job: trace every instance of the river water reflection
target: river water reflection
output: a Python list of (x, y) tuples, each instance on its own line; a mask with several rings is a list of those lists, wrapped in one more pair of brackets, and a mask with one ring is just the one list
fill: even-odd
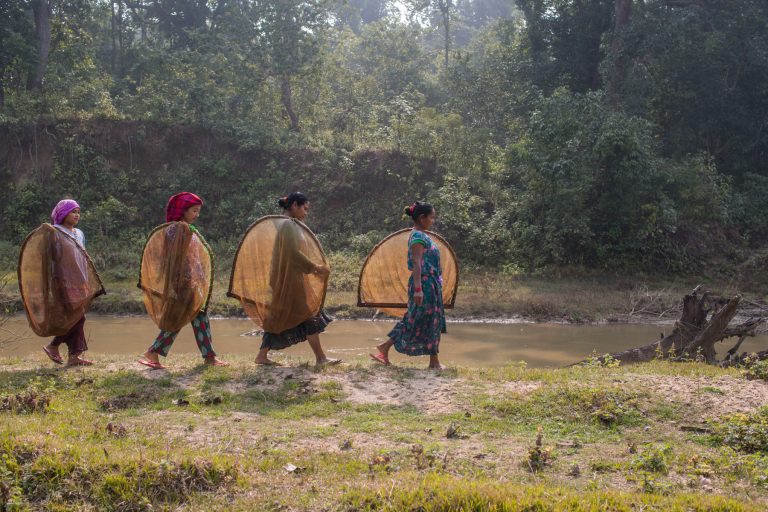
[[(658, 339), (661, 334), (669, 332), (671, 325), (571, 325), (522, 323), (510, 324), (450, 323), (441, 345), (441, 359), (444, 363), (475, 367), (494, 367), (525, 360), (530, 367), (551, 367), (562, 366), (588, 357), (593, 351), (601, 354), (638, 346)], [(86, 324), (86, 332), (89, 342), (89, 355), (97, 359), (99, 353), (124, 354), (128, 357), (140, 355), (150, 344), (159, 331), (148, 317), (120, 317), (89, 315)], [(372, 350), (373, 346), (385, 338), (394, 322), (374, 321), (334, 321), (321, 337), (323, 345), (330, 356), (344, 358), (363, 356)], [(212, 319), (212, 328), (215, 350), (225, 359), (227, 354), (256, 354), (262, 337), (243, 335), (256, 327), (247, 319)], [(28, 327), (24, 316), (16, 316), (3, 327), (20, 335), (22, 339), (0, 349), (0, 357), (23, 356), (39, 351), (45, 340), (34, 335)], [(186, 326), (179, 335), (171, 353), (193, 353), (197, 351), (191, 328)], [(742, 349), (747, 351), (764, 350), (768, 345), (768, 336), (761, 336), (744, 342)], [(285, 351), (290, 355), (310, 359), (311, 351), (305, 342)], [(406, 358), (392, 351), (393, 362)], [(731, 345), (718, 347), (720, 353), (726, 351)]]

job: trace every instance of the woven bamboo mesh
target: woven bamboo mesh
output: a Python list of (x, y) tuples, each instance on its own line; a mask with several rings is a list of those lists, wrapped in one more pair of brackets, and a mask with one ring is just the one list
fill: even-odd
[[(412, 229), (408, 228), (391, 234), (374, 247), (366, 259), (361, 272), (358, 289), (358, 305), (362, 307), (375, 307), (390, 316), (402, 317), (406, 310), (408, 302), (408, 283), (411, 273), (407, 265), (408, 242)], [(437, 245), (440, 251), (443, 285), (443, 301), (446, 308), (454, 308), (459, 278), (459, 266), (454, 252), (445, 239), (435, 233), (429, 232), (429, 236)]]
[(159, 328), (165, 331), (177, 331), (192, 320), (206, 305), (211, 289), (212, 262), (210, 254), (203, 240), (190, 229), (189, 225), (183, 222), (172, 222), (158, 227), (149, 236), (143, 251), (139, 286), (142, 290), (145, 307), (149, 315)]
[(266, 332), (279, 333), (298, 325), (319, 313), (323, 305), (329, 276), (313, 273), (318, 266), (329, 267), (318, 239), (305, 224), (289, 217), (273, 215), (261, 218), (248, 229), (241, 242), (233, 264), (228, 295), (239, 300), (248, 316)]
[(94, 298), (105, 293), (104, 287), (92, 262), (84, 248), (71, 236), (49, 224), (43, 224), (28, 235), (23, 244), (20, 252), (18, 270), (18, 281), (24, 307), (30, 327), (38, 336), (56, 336), (66, 334), (82, 317), (88, 310)]

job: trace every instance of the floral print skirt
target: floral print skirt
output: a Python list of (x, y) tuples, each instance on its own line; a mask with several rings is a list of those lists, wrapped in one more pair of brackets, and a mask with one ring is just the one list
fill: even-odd
[(438, 276), (430, 275), (422, 275), (422, 290), (424, 294), (424, 299), (421, 306), (417, 306), (413, 299), (414, 289), (412, 278), (409, 283), (408, 295), (409, 295), (408, 309), (402, 320), (398, 322), (389, 334), (389, 338), (393, 340), (395, 349), (400, 353), (411, 356), (428, 355), (438, 355), (441, 333), (447, 333), (442, 296), (442, 285)]

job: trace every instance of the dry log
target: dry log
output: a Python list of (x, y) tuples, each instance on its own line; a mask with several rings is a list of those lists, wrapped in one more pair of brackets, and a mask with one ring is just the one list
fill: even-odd
[[(710, 364), (732, 365), (743, 359), (744, 355), (737, 357), (736, 352), (746, 337), (755, 336), (757, 327), (766, 320), (762, 317), (752, 318), (741, 324), (728, 326), (738, 312), (741, 296), (737, 295), (730, 298), (713, 297), (700, 286), (698, 286), (683, 298), (681, 315), (672, 332), (658, 341), (639, 347), (602, 356), (596, 359), (602, 362), (609, 358), (616, 360), (621, 364), (629, 364), (649, 361), (655, 359), (666, 359), (678, 361), (700, 359)], [(718, 361), (715, 343), (737, 336), (739, 340), (722, 361)], [(768, 358), (767, 350), (764, 357)]]

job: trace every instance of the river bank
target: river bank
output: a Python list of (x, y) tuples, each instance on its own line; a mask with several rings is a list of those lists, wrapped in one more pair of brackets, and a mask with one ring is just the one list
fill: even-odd
[[(554, 368), (566, 366), (596, 354), (600, 355), (642, 346), (671, 331), (672, 325), (644, 324), (481, 323), (467, 322), (450, 322), (446, 333), (442, 336), (440, 348), (441, 360), (447, 365), (480, 368), (498, 367), (521, 361), (534, 368)], [(103, 356), (122, 356), (127, 360), (134, 359), (144, 352), (157, 335), (157, 327), (146, 315), (130, 316), (109, 316), (89, 314), (85, 326), (89, 358), (100, 361)], [(337, 320), (329, 326), (321, 337), (324, 349), (329, 356), (346, 360), (365, 357), (384, 341), (394, 325), (394, 320)], [(211, 324), (215, 351), (225, 361), (234, 355), (255, 355), (262, 341), (261, 333), (249, 319), (213, 318)], [(38, 353), (46, 340), (37, 337), (30, 331), (25, 315), (16, 315), (3, 325), (3, 332), (14, 334), (17, 341), (4, 344), (0, 340), (0, 357), (26, 357)], [(172, 350), (173, 354), (198, 354), (192, 328), (183, 328), (178, 336)], [(303, 343), (273, 356), (279, 360), (285, 355), (310, 360), (313, 355), (308, 344)], [(755, 352), (768, 348), (768, 335), (762, 334), (745, 341), (740, 350)], [(394, 361), (404, 358), (393, 354)]]
[[(475, 270), (462, 273), (456, 307), (446, 312), (450, 320), (457, 321), (491, 322), (604, 323), (667, 323), (678, 318), (681, 298), (698, 284), (704, 282), (715, 291), (726, 294), (741, 292), (732, 283), (704, 281), (696, 278), (677, 279), (645, 276), (559, 276), (536, 277)], [(332, 273), (326, 300), (326, 309), (338, 319), (371, 319), (375, 313), (373, 309), (357, 307), (357, 277), (355, 265), (348, 265)], [(93, 302), (92, 312), (100, 314), (121, 315), (144, 315), (145, 311), (140, 291), (132, 278), (115, 279), (106, 271), (102, 277), (108, 293)], [(217, 277), (209, 310), (212, 316), (241, 319), (244, 315), (239, 302), (226, 296), (228, 280)], [(21, 311), (14, 274), (9, 272), (6, 276), (5, 296), (12, 310)], [(745, 297), (757, 304), (763, 304), (763, 296), (757, 292), (742, 292)]]
[[(101, 357), (99, 366), (80, 369), (52, 368), (42, 354), (26, 358), (0, 358), (1, 412), (0, 477), (18, 508), (139, 510), (158, 509), (215, 510), (457, 510), (459, 504), (471, 510), (741, 511), (764, 510), (768, 503), (768, 459), (764, 455), (765, 424), (756, 413), (768, 400), (768, 385), (763, 381), (747, 381), (738, 369), (724, 370), (694, 363), (654, 363), (618, 368), (594, 366), (547, 370), (515, 365), (487, 369), (454, 368), (440, 375), (407, 364), (388, 369), (360, 360), (318, 372), (294, 359), (282, 368), (256, 368), (246, 356), (233, 357), (231, 368), (200, 367), (197, 357), (175, 355), (170, 371), (149, 371), (122, 357)], [(738, 426), (750, 421), (751, 445)]]

